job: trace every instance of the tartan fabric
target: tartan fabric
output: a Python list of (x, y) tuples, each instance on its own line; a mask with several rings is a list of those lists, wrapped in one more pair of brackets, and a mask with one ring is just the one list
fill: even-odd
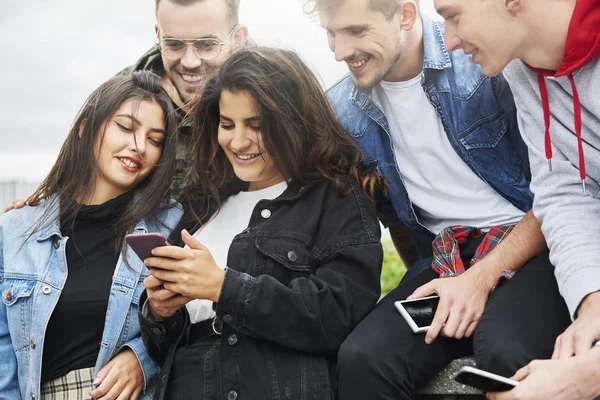
[(93, 380), (94, 368), (92, 367), (72, 371), (61, 377), (44, 383), (41, 388), (41, 400), (87, 400), (92, 399), (89, 394), (89, 390), (93, 389)]
[[(472, 239), (482, 236), (484, 236), (473, 257), (470, 263), (470, 267), (481, 260), (499, 244), (513, 229), (513, 225), (493, 226), (487, 233), (481, 232), (478, 228), (465, 226), (457, 226), (449, 227), (440, 232), (435, 238), (432, 244), (433, 255), (432, 268), (441, 278), (448, 277), (458, 276), (465, 272), (466, 269), (460, 256), (460, 245)], [(510, 279), (514, 275), (514, 271), (505, 269), (500, 273), (500, 278)]]

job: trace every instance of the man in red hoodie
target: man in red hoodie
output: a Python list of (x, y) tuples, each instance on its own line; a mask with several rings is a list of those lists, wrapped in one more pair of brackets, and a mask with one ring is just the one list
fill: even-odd
[(510, 392), (487, 394), (490, 399), (593, 399), (600, 394), (600, 346), (593, 346), (600, 338), (600, 213), (600, 0), (434, 0), (437, 11), (445, 18), (446, 50), (451, 51), (461, 49), (488, 75), (503, 73), (509, 83), (517, 105), (520, 130), (528, 147), (532, 173), (531, 187), (535, 196), (533, 210), (539, 220), (550, 251), (561, 293), (565, 299), (574, 322), (557, 340), (552, 360), (532, 362), (513, 377), (522, 383)]

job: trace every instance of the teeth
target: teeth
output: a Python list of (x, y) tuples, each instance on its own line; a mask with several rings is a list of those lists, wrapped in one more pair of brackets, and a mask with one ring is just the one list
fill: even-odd
[(187, 75), (181, 74), (182, 78), (187, 82), (194, 83), (199, 82), (202, 78), (202, 76), (194, 75)]
[(369, 59), (370, 58), (363, 58), (363, 59), (352, 62), (348, 62), (348, 65), (353, 68), (359, 68), (363, 66)]
[(121, 158), (120, 158), (121, 162), (128, 166), (128, 167), (137, 168), (139, 169), (140, 167), (141, 166), (129, 159)]
[(258, 157), (259, 155), (260, 154), (246, 155), (236, 154), (237, 157), (243, 160), (247, 160)]

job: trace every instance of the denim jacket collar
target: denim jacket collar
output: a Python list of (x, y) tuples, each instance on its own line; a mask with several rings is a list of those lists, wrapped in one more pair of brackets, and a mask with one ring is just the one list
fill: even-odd
[[(423, 65), (424, 70), (429, 69), (435, 69), (440, 70), (452, 67), (450, 57), (444, 46), (444, 37), (443, 26), (435, 23), (432, 19), (425, 15), (421, 16), (423, 31), (424, 60)], [(364, 91), (353, 85), (349, 98), (350, 104), (357, 107), (364, 109), (365, 105), (371, 96), (371, 91)]]
[[(48, 209), (51, 208), (51, 213), (48, 219), (51, 223), (44, 225), (36, 236), (36, 241), (41, 242), (49, 239), (53, 237), (62, 237), (60, 226), (60, 206), (57, 204), (59, 199), (57, 194), (54, 194), (39, 205), (39, 217), (41, 218)], [(141, 219), (134, 228), (134, 231), (140, 233), (144, 233), (148, 232), (148, 225), (145, 219)]]

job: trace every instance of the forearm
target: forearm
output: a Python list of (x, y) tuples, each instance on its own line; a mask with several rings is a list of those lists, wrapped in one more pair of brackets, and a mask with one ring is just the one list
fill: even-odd
[(482, 260), (478, 264), (478, 269), (484, 270), (491, 276), (497, 277), (504, 270), (517, 270), (533, 257), (542, 252), (547, 250), (546, 241), (541, 231), (541, 227), (539, 222), (531, 209), (504, 239)]

